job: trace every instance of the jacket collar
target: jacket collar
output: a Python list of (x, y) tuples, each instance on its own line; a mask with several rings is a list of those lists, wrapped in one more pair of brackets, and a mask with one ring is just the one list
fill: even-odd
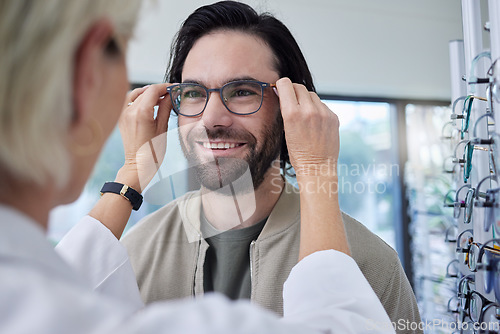
[[(285, 181), (285, 186), (264, 227), (258, 239), (261, 240), (279, 233), (285, 230), (300, 218), (300, 205), (298, 189), (289, 183)], [(186, 233), (189, 242), (195, 242), (201, 240), (200, 224), (201, 202), (201, 190), (192, 192), (179, 199), (178, 204), (183, 223)]]

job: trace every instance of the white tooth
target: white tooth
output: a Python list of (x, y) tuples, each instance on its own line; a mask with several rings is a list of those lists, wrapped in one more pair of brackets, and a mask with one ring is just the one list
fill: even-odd
[(211, 145), (211, 149), (217, 149), (217, 144), (216, 143), (212, 143)]
[(205, 148), (209, 149), (210, 147), (210, 143), (204, 142), (203, 145)]
[(230, 148), (234, 148), (236, 145), (233, 143), (231, 143), (230, 146)]
[(230, 148), (230, 144), (229, 143), (225, 143), (224, 146), (225, 150), (226, 149)]
[(224, 147), (224, 144), (222, 143), (218, 143), (218, 147), (216, 148), (221, 149), (225, 148)]

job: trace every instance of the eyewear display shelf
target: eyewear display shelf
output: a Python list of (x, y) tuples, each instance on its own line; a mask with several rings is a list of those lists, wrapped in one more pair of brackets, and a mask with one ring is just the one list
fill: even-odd
[[(441, 142), (439, 151), (442, 155), (442, 168), (431, 176), (418, 177), (409, 167), (408, 194), (413, 237), (412, 249), (415, 272), (415, 290), (424, 322), (434, 322), (435, 326), (426, 329), (425, 333), (500, 333), (500, 120), (500, 97), (500, 5), (500, 1), (462, 0), (463, 32), (463, 41), (450, 41), (450, 51), (452, 102), (447, 119), (443, 119), (440, 137)], [(484, 12), (488, 17), (481, 17), (481, 5)]]

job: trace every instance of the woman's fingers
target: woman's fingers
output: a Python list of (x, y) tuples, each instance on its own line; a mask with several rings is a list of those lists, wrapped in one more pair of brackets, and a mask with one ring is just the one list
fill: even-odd
[(137, 88), (133, 90), (128, 93), (126, 98), (125, 103), (127, 106), (137, 99), (137, 97), (143, 93), (150, 85), (148, 85), (143, 87)]
[(312, 112), (314, 107), (314, 103), (311, 99), (311, 97), (310, 93), (305, 86), (298, 84), (293, 84), (293, 86), (297, 100), (297, 101), (300, 106), (301, 111), (306, 112)]
[[(148, 184), (160, 166), (165, 154), (166, 148), (166, 134), (171, 106), (170, 98), (166, 98), (168, 84), (163, 83), (161, 84), (156, 84), (134, 90), (129, 93), (124, 109), (119, 125), (124, 147), (126, 165), (128, 170), (134, 170), (139, 177), (142, 190)], [(158, 106), (157, 115), (158, 116), (154, 117), (154, 108)]]
[(296, 110), (299, 106), (298, 107), (298, 102), (292, 82), (287, 78), (282, 78), (276, 82), (276, 87), (279, 94), (279, 100), (282, 114), (284, 119), (288, 117), (285, 117), (291, 112)]
[(276, 84), (279, 94), (280, 104), (283, 120), (286, 140), (291, 162), (297, 174), (302, 173), (306, 174), (310, 172), (315, 173), (317, 169), (327, 166), (328, 170), (336, 168), (336, 162), (338, 158), (339, 146), (339, 140), (338, 131), (339, 125), (337, 116), (324, 104), (314, 92), (309, 92), (304, 85), (294, 84), (287, 78), (281, 78)]
[(130, 101), (131, 105), (127, 104), (127, 106), (132, 108), (136, 108), (142, 117), (153, 118), (154, 112), (154, 107), (158, 105), (161, 98), (167, 94), (167, 88), (169, 84), (164, 83), (160, 84), (156, 84), (148, 86), (134, 90), (130, 93)]
[(158, 109), (156, 121), (157, 123), (157, 133), (161, 133), (167, 131), (168, 129), (168, 123), (172, 106), (171, 100), (169, 96), (166, 96), (158, 101)]

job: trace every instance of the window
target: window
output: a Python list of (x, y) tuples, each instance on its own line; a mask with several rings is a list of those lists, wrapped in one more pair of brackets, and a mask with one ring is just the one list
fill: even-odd
[(338, 115), (340, 122), (340, 151), (338, 171), (339, 175), (340, 206), (342, 210), (362, 223), (394, 248), (396, 248), (396, 240), (394, 224), (399, 215), (394, 215), (399, 205), (400, 198), (394, 196), (393, 191), (398, 180), (399, 172), (399, 165), (396, 160), (391, 129), (391, 104), (381, 102), (366, 102), (323, 100), (326, 105)]

